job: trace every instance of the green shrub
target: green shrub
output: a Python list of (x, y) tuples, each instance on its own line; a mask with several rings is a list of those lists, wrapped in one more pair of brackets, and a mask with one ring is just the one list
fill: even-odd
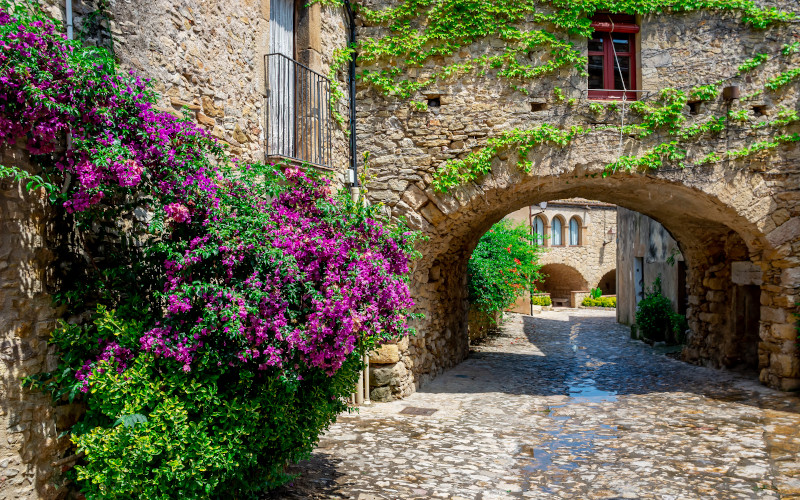
[(471, 306), (491, 316), (496, 312), (505, 310), (527, 291), (533, 287), (533, 283), (542, 277), (539, 272), (538, 256), (542, 249), (534, 241), (529, 229), (523, 226), (513, 227), (510, 222), (503, 220), (496, 224), (482, 236), (468, 263), (468, 287)]
[(592, 288), (590, 292), (590, 297), (594, 299), (599, 299), (602, 295), (602, 290), (599, 288)]
[(616, 297), (599, 297), (595, 298), (591, 297), (585, 297), (581, 304), (586, 307), (597, 307), (616, 308)]
[(671, 315), (672, 333), (672, 337), (669, 341), (678, 344), (684, 344), (686, 341), (686, 332), (688, 328), (688, 323), (684, 315), (678, 313), (674, 313)]
[(535, 295), (531, 297), (531, 301), (532, 305), (545, 306), (552, 306), (552, 298), (548, 295)]
[[(153, 354), (138, 355), (125, 370), (120, 372), (116, 362), (110, 360), (98, 363), (86, 403), (86, 415), (72, 430), (78, 449), (85, 451), (86, 457), (77, 468), (76, 478), (87, 498), (133, 499), (215, 498), (227, 491), (232, 499), (278, 485), (289, 479), (284, 472), (285, 464), (303, 459), (312, 451), (318, 436), (347, 406), (342, 396), (348, 394), (356, 382), (361, 366), (359, 356), (351, 356), (332, 377), (321, 370), (306, 370), (302, 378), (287, 382), (278, 374), (244, 370), (234, 373), (222, 369), (185, 372), (167, 369), (170, 363), (159, 362)], [(97, 321), (114, 326), (122, 334), (144, 333), (140, 324), (128, 322), (111, 312), (102, 311)], [(76, 326), (64, 327), (57, 336), (74, 336)]]
[(668, 335), (672, 331), (673, 323), (672, 317), (673, 311), (671, 300), (662, 294), (661, 285), (661, 279), (660, 274), (653, 283), (653, 287), (638, 304), (636, 314), (636, 323), (638, 327), (639, 334), (645, 339), (656, 342), (666, 340)]

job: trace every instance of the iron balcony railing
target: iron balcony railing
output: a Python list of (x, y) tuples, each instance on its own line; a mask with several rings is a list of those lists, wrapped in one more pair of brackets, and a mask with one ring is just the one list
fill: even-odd
[(272, 53), (265, 56), (266, 102), (266, 150), (268, 159), (286, 159), (326, 168), (333, 168), (334, 132), (334, 122), (331, 111), (331, 83), (325, 76), (280, 53)]

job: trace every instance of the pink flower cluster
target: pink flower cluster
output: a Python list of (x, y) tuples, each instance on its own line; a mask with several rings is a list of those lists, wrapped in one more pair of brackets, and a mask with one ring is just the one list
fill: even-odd
[[(181, 259), (167, 266), (168, 313), (163, 324), (146, 333), (142, 340), (142, 348), (179, 361), (185, 368), (203, 354), (198, 349), (210, 343), (216, 347), (213, 358), (217, 364), (249, 365), (259, 370), (275, 367), (292, 371), (301, 367), (313, 367), (334, 374), (363, 338), (391, 339), (407, 333), (407, 315), (413, 304), (404, 276), (408, 273), (408, 257), (395, 238), (391, 238), (379, 222), (369, 219), (355, 224), (328, 194), (329, 183), (312, 180), (299, 170), (289, 168), (285, 171), (289, 187), (269, 204), (257, 200), (245, 186), (235, 182), (222, 196), (223, 206), (233, 211), (225, 217), (211, 216), (206, 237), (193, 240)], [(198, 281), (217, 284), (199, 296), (191, 284)]]
[[(99, 341), (96, 355), (82, 365), (75, 375), (85, 392), (91, 379), (110, 360), (122, 371), (140, 352), (148, 352), (186, 372), (203, 367), (246, 367), (257, 371), (280, 370), (299, 379), (307, 368), (334, 374), (360, 344), (396, 338), (408, 332), (407, 317), (413, 305), (405, 279), (408, 257), (403, 237), (388, 231), (378, 220), (365, 216), (356, 217), (331, 196), (330, 183), (309, 178), (301, 169), (286, 168), (279, 195), (270, 199), (262, 181), (225, 178), (219, 166), (228, 162), (220, 145), (197, 125), (157, 110), (147, 82), (132, 74), (122, 76), (99, 64), (76, 63), (76, 53), (51, 23), (22, 24), (0, 8), (0, 46), (0, 147), (25, 139), (32, 154), (53, 153), (69, 131), (74, 147), (55, 160), (67, 186), (65, 209), (88, 219), (106, 209), (138, 202), (149, 211), (162, 210), (168, 223), (156, 239), (166, 258), (148, 274), (163, 278), (163, 295), (151, 298), (151, 309), (164, 315), (138, 339), (138, 345)], [(247, 173), (251, 167), (233, 162)]]
[(99, 344), (101, 348), (100, 354), (93, 360), (87, 360), (82, 367), (78, 369), (75, 376), (81, 383), (81, 392), (88, 392), (91, 375), (104, 373), (104, 368), (96, 366), (101, 362), (108, 361), (116, 364), (116, 369), (118, 373), (123, 373), (134, 354), (131, 349), (120, 346), (117, 342), (100, 339)]
[[(154, 98), (146, 81), (134, 75), (117, 75), (112, 67), (99, 64), (81, 68), (81, 75), (74, 69), (78, 55), (52, 23), (39, 21), (24, 25), (0, 8), (0, 25), (7, 30), (0, 41), (0, 145), (12, 145), (24, 139), (31, 154), (52, 154), (70, 132), (75, 147), (57, 162), (57, 167), (76, 180), (64, 205), (70, 213), (87, 211), (102, 202), (115, 204), (114, 195), (124, 196), (133, 188), (149, 191), (161, 199), (183, 200), (196, 197), (213, 202), (219, 180), (208, 159), (197, 159), (208, 154), (217, 155), (222, 151), (212, 137), (195, 125), (158, 110), (153, 106)], [(189, 219), (185, 210), (178, 210), (176, 221), (185, 223)], [(176, 171), (183, 174), (180, 180), (175, 178)]]

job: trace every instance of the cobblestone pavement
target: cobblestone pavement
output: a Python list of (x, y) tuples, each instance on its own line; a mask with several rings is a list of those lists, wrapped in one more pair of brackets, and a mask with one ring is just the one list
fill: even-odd
[[(475, 348), (467, 360), (439, 377), (406, 400), (361, 408), (357, 414), (343, 415), (323, 438), (312, 459), (295, 469), (303, 474), (294, 484), (275, 493), (271, 498), (446, 499), (557, 498), (716, 499), (800, 499), (800, 403), (796, 396), (767, 389), (748, 376), (689, 365), (653, 351), (649, 346), (629, 339), (629, 329), (615, 323), (613, 312), (563, 309), (533, 317), (510, 315), (502, 331)], [(407, 414), (415, 408), (434, 410), (430, 416)]]

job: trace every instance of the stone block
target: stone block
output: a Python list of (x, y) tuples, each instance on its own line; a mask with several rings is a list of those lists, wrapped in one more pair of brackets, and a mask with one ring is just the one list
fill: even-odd
[(800, 377), (800, 360), (795, 353), (790, 354), (782, 353), (773, 353), (770, 358), (770, 370), (773, 375), (777, 375), (779, 377), (790, 377), (795, 378)]
[(213, 127), (216, 125), (216, 121), (212, 118), (208, 116), (201, 112), (197, 112), (196, 115), (197, 120), (199, 124), (207, 126)]
[(777, 339), (786, 340), (793, 340), (797, 339), (799, 333), (796, 326), (792, 324), (774, 324), (770, 326), (771, 336)]
[(401, 362), (396, 362), (398, 363), (383, 365), (370, 365), (370, 386), (377, 387), (391, 385), (395, 387), (401, 385), (403, 379), (407, 376), (408, 372), (405, 364)]
[(399, 342), (398, 340), (397, 346), (400, 352), (403, 353), (407, 351), (409, 347), (410, 340), (408, 336), (404, 336)]
[(722, 322), (722, 318), (719, 314), (703, 312), (699, 314), (699, 319), (706, 323), (713, 324), (717, 324)]
[(705, 278), (702, 285), (709, 289), (714, 290), (725, 290), (727, 283), (725, 279), (719, 278)]
[(382, 387), (376, 387), (370, 391), (370, 397), (371, 401), (378, 402), (386, 402), (391, 400), (392, 398), (391, 388), (387, 386)]
[(798, 267), (788, 268), (783, 270), (781, 274), (781, 284), (787, 287), (793, 288), (800, 287), (800, 266)]
[(726, 301), (726, 294), (724, 291), (714, 290), (709, 290), (706, 294), (707, 301), (712, 302), (722, 302)]
[(771, 231), (766, 237), (769, 242), (775, 247), (777, 247), (785, 243), (796, 239), (800, 233), (800, 217), (793, 217), (793, 218)]
[(411, 184), (406, 190), (403, 194), (402, 199), (412, 208), (416, 210), (423, 206), (428, 200), (428, 198), (424, 191), (415, 185)]
[(790, 377), (780, 379), (780, 384), (779, 388), (784, 391), (797, 391), (800, 387), (800, 378)]
[(400, 358), (398, 345), (394, 344), (384, 344), (370, 354), (370, 363), (379, 364), (389, 364), (396, 363)]
[(779, 308), (764, 307), (762, 306), (760, 310), (760, 317), (761, 321), (776, 323), (786, 323), (787, 317), (786, 310)]
[(731, 279), (733, 283), (740, 285), (761, 285), (763, 281), (762, 276), (763, 275), (760, 266), (748, 261), (731, 262)]

